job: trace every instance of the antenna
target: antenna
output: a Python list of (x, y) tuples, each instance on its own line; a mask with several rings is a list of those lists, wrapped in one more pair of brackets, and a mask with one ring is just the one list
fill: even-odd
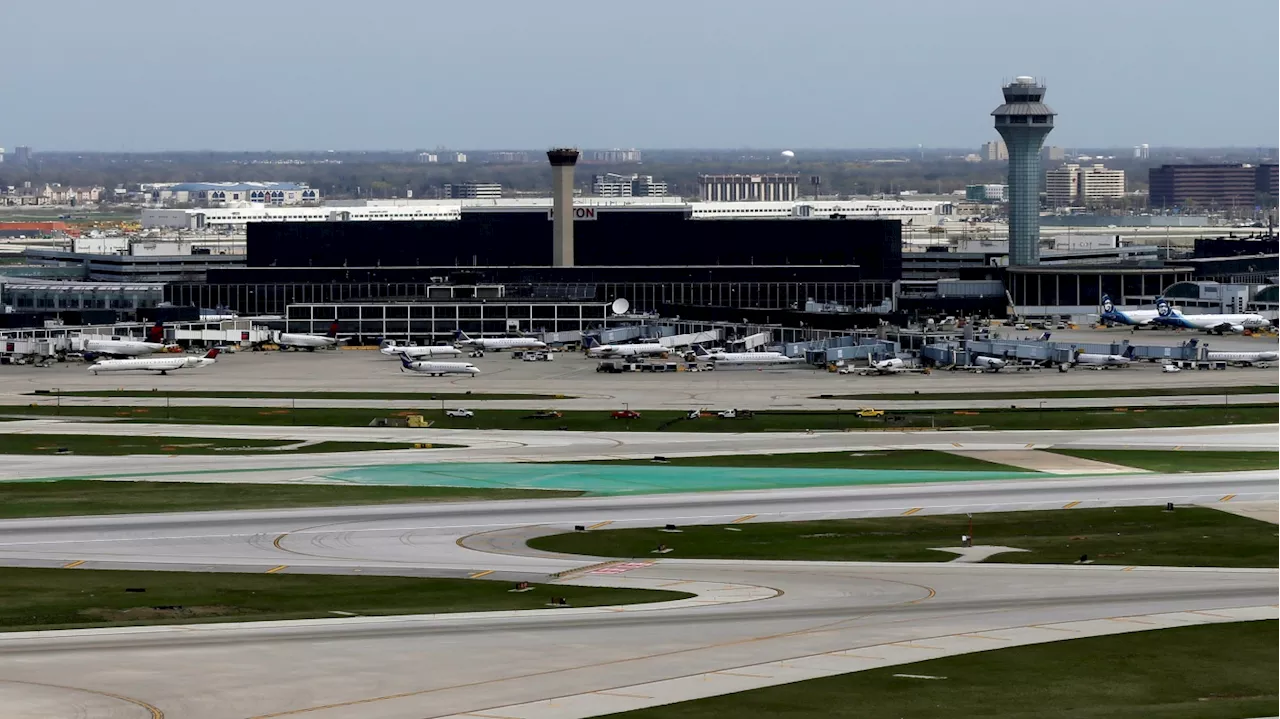
[(614, 315), (623, 315), (627, 313), (630, 308), (630, 304), (628, 300), (624, 298), (616, 298), (611, 305), (611, 310)]

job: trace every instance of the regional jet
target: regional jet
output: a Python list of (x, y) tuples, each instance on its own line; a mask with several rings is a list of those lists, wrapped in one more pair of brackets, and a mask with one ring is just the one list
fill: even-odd
[(671, 351), (670, 347), (657, 343), (612, 344), (608, 345), (600, 344), (594, 337), (584, 336), (583, 340), (586, 347), (588, 357), (597, 358), (607, 358), (643, 356), (667, 356)]
[(472, 339), (466, 333), (459, 329), (455, 333), (455, 345), (469, 348), (480, 351), (493, 351), (509, 349), (523, 350), (528, 349), (547, 349), (547, 344), (539, 340), (528, 337), (505, 337)]
[(325, 335), (301, 334), (285, 333), (281, 331), (276, 338), (276, 343), (282, 350), (287, 348), (304, 349), (308, 351), (313, 351), (318, 348), (334, 347), (346, 339), (337, 337), (338, 323), (333, 321)]
[[(1217, 351), (1207, 350), (1204, 357), (1204, 361), (1223, 361), (1233, 365), (1248, 367), (1263, 363), (1268, 363), (1280, 361), (1280, 353), (1273, 351)], [(1188, 347), (1194, 347), (1198, 344), (1196, 338), (1188, 341)]]
[(1134, 350), (1133, 346), (1127, 346), (1123, 354), (1107, 354), (1087, 353), (1082, 349), (1076, 348), (1069, 366), (1083, 365), (1095, 369), (1103, 369), (1111, 367), (1121, 367), (1129, 365), (1132, 360)]
[(1158, 316), (1154, 322), (1161, 325), (1199, 330), (1210, 333), (1242, 332), (1247, 329), (1260, 329), (1270, 326), (1269, 322), (1262, 316), (1254, 313), (1238, 314), (1213, 314), (1185, 315), (1169, 306), (1168, 302), (1160, 298), (1157, 302)]
[(711, 362), (713, 366), (725, 365), (744, 366), (777, 366), (798, 365), (804, 363), (803, 359), (789, 357), (779, 352), (725, 352), (721, 350), (708, 351), (699, 344), (694, 344), (694, 358), (701, 361)]
[(85, 339), (83, 346), (83, 352), (114, 357), (138, 357), (164, 351), (167, 347), (163, 341), (163, 324), (158, 322), (148, 329), (147, 340), (139, 340), (117, 336), (113, 336), (107, 339)]
[(443, 344), (428, 346), (406, 345), (399, 345), (392, 341), (384, 341), (380, 349), (380, 353), (389, 356), (398, 357), (406, 355), (415, 360), (420, 359), (433, 359), (445, 357), (456, 357), (462, 355), (462, 350), (452, 346)]
[(401, 371), (411, 371), (433, 376), (442, 376), (450, 374), (465, 374), (474, 376), (481, 372), (474, 364), (462, 362), (444, 362), (425, 360), (414, 361), (408, 355), (401, 355)]
[(89, 367), (88, 371), (96, 375), (102, 372), (127, 371), (150, 371), (165, 375), (169, 372), (184, 369), (193, 369), (206, 367), (215, 363), (219, 350), (215, 348), (210, 350), (202, 357), (171, 355), (163, 357), (147, 357), (131, 359), (118, 359), (102, 360)]

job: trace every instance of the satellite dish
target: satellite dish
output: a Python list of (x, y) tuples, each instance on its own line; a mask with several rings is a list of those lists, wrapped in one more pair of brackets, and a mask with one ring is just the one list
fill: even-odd
[(630, 308), (630, 305), (628, 300), (624, 298), (619, 298), (614, 300), (611, 306), (612, 313), (615, 315), (622, 315), (627, 313)]

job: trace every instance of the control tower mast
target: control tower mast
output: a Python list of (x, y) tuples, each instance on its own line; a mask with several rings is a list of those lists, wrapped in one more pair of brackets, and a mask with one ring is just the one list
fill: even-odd
[(1037, 265), (1039, 261), (1039, 191), (1041, 174), (1040, 151), (1045, 138), (1053, 128), (1055, 112), (1042, 102), (1047, 87), (1032, 77), (1020, 76), (1003, 88), (1004, 103), (991, 113), (995, 118), (995, 127), (1007, 146), (1008, 155), (1009, 219), (1009, 266)]

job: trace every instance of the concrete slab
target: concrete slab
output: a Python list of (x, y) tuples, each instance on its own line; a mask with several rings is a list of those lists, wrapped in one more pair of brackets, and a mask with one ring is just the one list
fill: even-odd
[(953, 553), (960, 555), (951, 561), (955, 563), (979, 563), (991, 556), (1002, 553), (1011, 552), (1025, 552), (1030, 550), (1011, 547), (994, 545), (981, 545), (969, 547), (950, 547), (930, 548), (936, 551), (940, 551)]
[(1069, 474), (1073, 475), (1092, 474), (1127, 474), (1140, 473), (1144, 470), (1033, 449), (1034, 450), (997, 450), (993, 451), (979, 450), (944, 450), (951, 454), (978, 459), (1019, 468), (1054, 474)]
[(1238, 502), (1227, 501), (1201, 505), (1209, 508), (1274, 524), (1280, 524), (1280, 502), (1274, 501), (1246, 501)]

